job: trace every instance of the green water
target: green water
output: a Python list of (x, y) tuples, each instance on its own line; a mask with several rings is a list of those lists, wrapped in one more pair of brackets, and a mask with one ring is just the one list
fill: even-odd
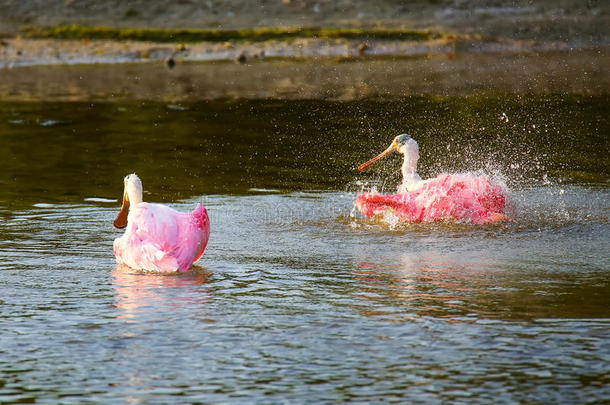
[[(329, 403), (353, 401), (379, 403), (576, 403), (609, 401), (610, 324), (609, 211), (609, 100), (607, 95), (529, 95), (488, 93), (461, 97), (414, 96), (388, 101), (214, 101), (185, 103), (137, 102), (46, 102), (0, 103), (0, 402), (87, 403)], [(408, 131), (420, 144), (420, 174), (425, 178), (446, 171), (483, 170), (509, 185), (512, 222), (489, 226), (437, 224), (389, 228), (360, 217), (352, 207), (358, 191), (369, 184), (393, 193), (399, 178), (399, 155), (388, 159), (364, 175), (355, 168), (384, 149), (396, 134)], [(212, 226), (211, 241), (199, 265), (186, 274), (170, 276), (138, 273), (115, 265), (111, 242), (122, 233), (111, 226), (120, 206), (123, 175), (136, 171), (144, 183), (144, 199), (187, 211), (200, 201), (208, 208)]]
[[(502, 175), (510, 186), (519, 187), (547, 180), (565, 183), (607, 184), (610, 176), (608, 106), (608, 96), (490, 96), (452, 98), (416, 97), (391, 102), (369, 101), (340, 102), (292, 101), (206, 102), (177, 105), (154, 103), (15, 103), (1, 105), (0, 130), (2, 141), (0, 148), (0, 201), (11, 206), (41, 202), (75, 202), (86, 196), (115, 197), (121, 195), (122, 177), (127, 173), (137, 171), (160, 202), (200, 195), (221, 193), (242, 194), (251, 188), (269, 188), (287, 191), (304, 190), (342, 190), (352, 181), (365, 177), (354, 168), (385, 148), (397, 133), (408, 132), (419, 142), (421, 149), (420, 173), (425, 178), (444, 172), (484, 169)], [(388, 162), (372, 176), (398, 182), (398, 156)]]

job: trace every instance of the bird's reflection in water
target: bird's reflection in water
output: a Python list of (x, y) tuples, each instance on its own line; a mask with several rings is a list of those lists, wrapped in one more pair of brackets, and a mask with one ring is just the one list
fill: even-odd
[(206, 303), (211, 299), (208, 291), (205, 287), (212, 274), (204, 268), (193, 266), (189, 272), (169, 274), (154, 273), (138, 271), (123, 265), (117, 265), (113, 273), (113, 284), (116, 294), (116, 302), (115, 306), (121, 310), (120, 318), (133, 318), (139, 315), (154, 314), (158, 315), (164, 312), (177, 312), (186, 308), (191, 313), (196, 306), (204, 309)]
[(516, 287), (509, 276), (503, 272), (494, 270), (495, 264), (484, 257), (427, 253), (419, 254), (405, 255), (390, 263), (381, 263), (374, 261), (361, 261), (356, 264), (354, 270), (356, 278), (362, 283), (363, 287), (358, 294), (372, 304), (364, 306), (359, 310), (366, 315), (387, 317), (391, 320), (402, 320), (422, 316), (431, 316), (459, 321), (475, 320), (479, 318), (503, 318), (509, 304), (518, 300), (523, 291)]

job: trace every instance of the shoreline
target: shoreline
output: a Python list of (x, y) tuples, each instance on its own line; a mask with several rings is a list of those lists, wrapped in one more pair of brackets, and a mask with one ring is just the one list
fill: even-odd
[(4, 39), (0, 56), (0, 69), (24, 66), (132, 63), (163, 63), (235, 61), (242, 64), (252, 60), (277, 59), (349, 58), (374, 56), (407, 56), (431, 53), (445, 53), (454, 52), (455, 40), (447, 39), (439, 39), (420, 41), (368, 41), (341, 39), (328, 39), (300, 38), (289, 41), (270, 40), (253, 42), (245, 41), (178, 43), (134, 41), (87, 40), (31, 39)]
[(605, 67), (610, 64), (608, 48), (594, 50), (562, 50), (538, 52), (476, 52), (430, 53), (401, 57), (312, 58), (254, 59), (244, 63), (221, 61), (176, 63), (173, 69), (160, 62), (21, 66), (2, 70), (4, 80), (0, 82), (0, 99), (7, 102), (56, 101), (96, 101), (103, 102), (149, 101), (173, 103), (217, 100), (262, 99), (293, 100), (319, 99), (332, 100), (393, 99), (423, 95), (443, 96), (484, 94), (497, 91), (518, 94), (554, 94), (560, 92), (592, 96), (609, 94), (610, 80)]
[(480, 34), (488, 38), (506, 38), (514, 40), (537, 40), (545, 42), (563, 42), (572, 46), (609, 45), (610, 7), (607, 2), (596, 0), (540, 0), (524, 2), (509, 0), (482, 1), (478, 0), (420, 0), (409, 2), (401, 0), (288, 0), (261, 1), (239, 0), (218, 0), (170, 2), (154, 0), (122, 2), (101, 2), (93, 0), (48, 0), (44, 2), (0, 0), (0, 30), (10, 36), (18, 34), (26, 25), (38, 30), (61, 26), (76, 26), (89, 28), (108, 25), (117, 30), (196, 30), (217, 31), (246, 30), (255, 31), (265, 27), (284, 29), (291, 27), (333, 27), (356, 30), (394, 30), (450, 32), (460, 35)]
[(324, 38), (296, 38), (291, 40), (239, 41), (176, 43), (140, 41), (121, 41), (98, 39), (34, 39), (12, 38), (0, 40), (0, 70), (26, 66), (137, 63), (162, 63), (172, 68), (176, 63), (234, 61), (240, 63), (247, 63), (253, 60), (293, 60), (332, 59), (336, 60), (389, 57), (395, 58), (436, 54), (454, 55), (458, 53), (517, 53), (605, 49), (599, 46), (575, 47), (559, 42), (520, 41), (504, 39), (485, 39), (475, 35), (441, 35), (437, 38), (417, 40)]
[(423, 1), (406, 4), (400, 0), (349, 0), (335, 1), (285, 0), (274, 2), (252, 2), (245, 0), (194, 2), (136, 2), (114, 6), (89, 0), (49, 0), (44, 9), (37, 3), (0, 0), (0, 74), (0, 99), (7, 100), (143, 100), (181, 101), (251, 98), (324, 99), (398, 98), (414, 94), (470, 94), (491, 91), (550, 93), (561, 91), (582, 94), (608, 94), (610, 84), (606, 69), (610, 47), (610, 8), (604, 2), (567, 0), (558, 5), (554, 0), (543, 0), (522, 5), (506, 0), (483, 4), (476, 0), (456, 0)]

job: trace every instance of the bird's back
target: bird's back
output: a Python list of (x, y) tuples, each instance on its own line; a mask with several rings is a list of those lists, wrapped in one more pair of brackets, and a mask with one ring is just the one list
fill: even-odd
[(206, 210), (200, 203), (192, 213), (183, 213), (161, 204), (141, 203), (131, 209), (128, 218), (128, 225), (124, 235), (115, 241), (115, 253), (117, 259), (130, 266), (142, 269), (164, 271), (187, 270), (193, 262), (201, 257), (209, 239), (209, 221)]
[(384, 211), (390, 209), (403, 221), (414, 222), (423, 222), (441, 220), (469, 220), (476, 223), (491, 222), (507, 218), (503, 215), (506, 200), (504, 189), (499, 185), (491, 181), (487, 176), (470, 173), (463, 174), (442, 174), (433, 179), (426, 180), (421, 188), (411, 192), (386, 195), (373, 192), (359, 195), (356, 202), (358, 209), (365, 215), (371, 217), (379, 214), (383, 215)]

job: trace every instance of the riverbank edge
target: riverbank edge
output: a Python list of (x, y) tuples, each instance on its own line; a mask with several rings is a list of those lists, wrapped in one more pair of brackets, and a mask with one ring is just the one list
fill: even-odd
[[(0, 40), (0, 69), (24, 66), (131, 63), (165, 63), (171, 69), (176, 63), (194, 62), (234, 61), (240, 63), (265, 59), (309, 60), (318, 58), (343, 59), (413, 56), (431, 54), (454, 54), (458, 52), (529, 52), (574, 50), (573, 46), (560, 42), (542, 42), (530, 40), (519, 40), (488, 38), (475, 34), (456, 34), (427, 31), (330, 29), (283, 29), (275, 31), (271, 28), (262, 30), (227, 31), (221, 36), (217, 30), (190, 31), (181, 37), (189, 41), (169, 41), (170, 37), (166, 36), (160, 41), (150, 41), (142, 39), (156, 36), (160, 32), (181, 38), (176, 32), (169, 30), (150, 30), (154, 35), (143, 34), (143, 30), (134, 31), (134, 36), (129, 35), (129, 31), (103, 31), (110, 35), (123, 35), (126, 40), (106, 39), (94, 34), (91, 38), (77, 38), (87, 31), (73, 31), (79, 35), (72, 37), (68, 34), (63, 38), (53, 38), (53, 32), (31, 31), (39, 33), (25, 36), (18, 35)], [(217, 35), (215, 40), (195, 41), (193, 35), (201, 37)], [(250, 32), (254, 37), (247, 37)]]
[(165, 63), (122, 63), (25, 66), (3, 69), (0, 84), (0, 100), (13, 102), (24, 101), (104, 101), (153, 100), (172, 103), (208, 100), (269, 99), (290, 100), (322, 99), (327, 100), (396, 99), (417, 95), (451, 96), (498, 92), (521, 94), (553, 94), (558, 92), (587, 95), (609, 94), (610, 81), (605, 68), (610, 56), (607, 48), (591, 50), (524, 52), (472, 52), (438, 53), (400, 57), (368, 57), (286, 60), (258, 59), (240, 63), (222, 61), (202, 63), (198, 62), (176, 63), (172, 69)]

